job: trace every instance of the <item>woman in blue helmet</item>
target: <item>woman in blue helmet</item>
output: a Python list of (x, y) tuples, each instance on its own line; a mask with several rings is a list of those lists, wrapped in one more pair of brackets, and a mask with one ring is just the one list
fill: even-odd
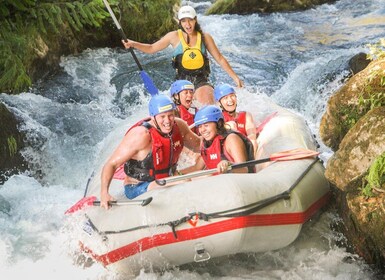
[(224, 118), (225, 122), (234, 130), (238, 131), (244, 135), (252, 142), (254, 149), (254, 154), (256, 154), (258, 146), (257, 141), (257, 130), (254, 119), (251, 113), (247, 111), (237, 111), (237, 97), (234, 88), (227, 84), (221, 84), (223, 85), (216, 86), (214, 90), (214, 95), (215, 99), (222, 111)]
[(170, 90), (170, 94), (173, 100), (176, 105), (177, 112), (177, 116), (183, 119), (190, 127), (194, 122), (194, 118), (196, 111), (197, 113), (197, 108), (193, 106), (193, 99), (195, 90), (194, 86), (190, 81), (186, 80), (176, 80), (171, 86)]
[[(240, 133), (235, 131), (226, 129), (223, 115), (221, 109), (211, 104), (200, 109), (195, 116), (195, 124), (200, 134), (203, 138), (203, 141), (201, 145), (201, 155), (206, 169), (217, 168), (219, 173), (226, 173), (229, 165), (233, 163), (239, 163), (254, 159), (253, 145), (251, 143), (247, 138)], [(252, 167), (245, 167), (243, 168), (235, 169), (231, 172), (242, 173), (253, 173), (255, 169)], [(197, 168), (203, 168), (202, 163), (200, 163)]]
[(200, 138), (190, 130), (185, 122), (179, 118), (175, 118), (175, 105), (171, 99), (165, 95), (157, 95), (152, 97), (149, 103), (149, 107), (150, 119), (138, 123), (128, 131), (121, 142), (103, 167), (101, 177), (101, 207), (109, 209), (109, 201), (115, 200), (109, 193), (109, 186), (116, 170), (124, 164), (124, 170), (127, 176), (125, 180), (125, 193), (128, 198), (132, 199), (141, 194), (149, 190), (159, 187), (154, 180), (173, 175), (176, 168), (177, 161), (184, 146), (196, 152), (199, 152)]
[(208, 55), (209, 52), (215, 60), (226, 72), (234, 81), (237, 87), (243, 87), (243, 82), (235, 73), (227, 60), (221, 53), (217, 47), (214, 40), (210, 34), (206, 32), (202, 32), (197, 20), (197, 14), (193, 7), (189, 6), (182, 6), (178, 13), (179, 29), (168, 33), (158, 41), (152, 44), (146, 44), (130, 40), (122, 41), (126, 49), (131, 47), (150, 54), (158, 52), (166, 48), (171, 45), (174, 49), (173, 61), (173, 65), (176, 71), (176, 79), (185, 79), (190, 81), (194, 84), (196, 92), (195, 97), (198, 102), (203, 105), (208, 104), (214, 104), (213, 89), (209, 82), (210, 69)]

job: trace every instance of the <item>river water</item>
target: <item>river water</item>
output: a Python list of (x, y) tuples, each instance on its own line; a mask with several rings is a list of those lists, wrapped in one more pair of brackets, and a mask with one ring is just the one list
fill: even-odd
[[(28, 92), (15, 96), (0, 94), (0, 100), (23, 121), (22, 130), (26, 133), (29, 146), (22, 152), (31, 164), (30, 171), (24, 174), (12, 177), (0, 187), (0, 274), (2, 279), (27, 279), (32, 276), (44, 279), (124, 279), (96, 265), (86, 268), (75, 265), (72, 255), (72, 245), (64, 212), (83, 195), (85, 185), (107, 140), (116, 136), (113, 131), (123, 124), (132, 123), (147, 114), (146, 104), (149, 98), (145, 91), (136, 66), (130, 54), (122, 49), (102, 49), (87, 50), (76, 56), (62, 57), (62, 70), (54, 75), (43, 80)], [(246, 15), (203, 16), (203, 12), (211, 2), (190, 1), (197, 10), (202, 28), (213, 36), (222, 53), (227, 57), (234, 69), (245, 81), (246, 89), (239, 92), (240, 108), (252, 111), (257, 119), (263, 112), (263, 102), (269, 100), (296, 112), (304, 117), (318, 139), (319, 124), (329, 96), (341, 86), (348, 75), (348, 60), (359, 52), (368, 52), (367, 44), (376, 42), (384, 36), (385, 20), (385, 0), (343, 0), (306, 11), (265, 15)], [(348, 252), (346, 248), (337, 245), (344, 242), (344, 237), (331, 229), (331, 225), (340, 222), (336, 214), (329, 210), (312, 219), (305, 225), (298, 239), (288, 247), (276, 251), (254, 254), (244, 254), (218, 259), (206, 264), (181, 267), (163, 272), (142, 272), (136, 279), (357, 279), (374, 279), (379, 276), (357, 256)], [(154, 55), (136, 53), (143, 66), (161, 91), (167, 91), (173, 80), (173, 71), (170, 66), (171, 48)], [(232, 83), (231, 79), (213, 61), (212, 66), (212, 81)], [(321, 159), (326, 162), (332, 153), (320, 140)]]

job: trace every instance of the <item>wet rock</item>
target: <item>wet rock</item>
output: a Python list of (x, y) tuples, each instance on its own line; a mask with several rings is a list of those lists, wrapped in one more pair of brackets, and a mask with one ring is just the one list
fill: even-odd
[(326, 111), (322, 117), (319, 130), (322, 141), (334, 151), (337, 151), (342, 140), (346, 134), (357, 122), (364, 115), (374, 106), (379, 106), (374, 103), (379, 103), (384, 102), (382, 80), (385, 73), (385, 59), (372, 61), (366, 68), (354, 76), (342, 87), (334, 95), (329, 98)]
[(385, 257), (385, 194), (378, 194), (378, 196), (367, 199), (358, 192), (350, 193), (339, 191), (336, 195), (336, 203), (339, 215), (340, 215), (343, 221), (339, 229), (349, 241), (350, 246), (347, 248), (350, 252), (358, 255), (364, 259), (368, 263), (374, 265), (384, 271)]
[(18, 131), (19, 122), (14, 116), (6, 107), (3, 103), (0, 103), (0, 120), (1, 118), (0, 127), (0, 185), (4, 183), (11, 175), (16, 174), (26, 169), (26, 163), (20, 152), (24, 145), (23, 141), (24, 135)]
[(332, 3), (336, 0), (293, 0), (289, 1), (285, 0), (217, 0), (209, 9), (206, 14), (242, 14), (263, 13), (284, 12), (288, 11), (303, 10), (308, 9), (321, 4), (328, 3)]
[(371, 61), (371, 60), (367, 58), (367, 54), (363, 53), (358, 53), (358, 54), (352, 57), (349, 61), (349, 69), (353, 75), (354, 75), (365, 69), (369, 64)]
[(378, 107), (371, 110), (354, 125), (345, 136), (339, 146), (339, 150), (329, 159), (325, 174), (328, 180), (341, 190), (347, 192), (356, 190), (357, 188), (361, 186), (361, 178), (368, 170), (374, 160), (385, 152), (385, 107)]

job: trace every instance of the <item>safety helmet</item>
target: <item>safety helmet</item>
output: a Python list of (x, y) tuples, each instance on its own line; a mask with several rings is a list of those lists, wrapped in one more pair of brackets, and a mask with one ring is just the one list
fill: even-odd
[(204, 124), (208, 122), (217, 122), (221, 119), (225, 119), (224, 118), (223, 114), (220, 108), (214, 105), (208, 105), (203, 107), (195, 114), (194, 121), (194, 127)]
[(197, 16), (196, 12), (194, 8), (190, 6), (183, 6), (179, 9), (178, 14), (178, 20), (180, 20), (184, 18), (189, 18), (193, 19)]
[(171, 85), (170, 92), (171, 97), (176, 94), (186, 89), (195, 91), (194, 85), (189, 81), (187, 80), (177, 80)]
[(218, 101), (222, 98), (230, 94), (235, 93), (235, 89), (227, 84), (222, 84), (222, 85), (215, 87), (214, 92), (215, 100)]
[(176, 107), (174, 103), (169, 96), (161, 94), (159, 94), (152, 97), (149, 102), (149, 112), (150, 116), (155, 116), (161, 113), (167, 112), (175, 109)]

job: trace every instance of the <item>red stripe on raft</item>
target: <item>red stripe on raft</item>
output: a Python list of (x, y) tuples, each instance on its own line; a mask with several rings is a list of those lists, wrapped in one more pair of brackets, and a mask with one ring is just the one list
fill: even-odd
[(220, 233), (243, 228), (259, 226), (274, 226), (279, 225), (302, 224), (309, 220), (320, 208), (326, 204), (330, 196), (330, 191), (322, 197), (308, 208), (305, 212), (274, 214), (261, 214), (251, 215), (233, 218), (203, 226), (187, 229), (177, 231), (177, 235), (178, 239), (175, 238), (172, 232), (146, 237), (122, 247), (114, 250), (102, 255), (95, 255), (92, 251), (87, 248), (82, 248), (89, 253), (98, 261), (106, 266), (113, 263), (141, 252), (152, 248), (164, 245), (176, 243), (188, 240), (192, 240)]

